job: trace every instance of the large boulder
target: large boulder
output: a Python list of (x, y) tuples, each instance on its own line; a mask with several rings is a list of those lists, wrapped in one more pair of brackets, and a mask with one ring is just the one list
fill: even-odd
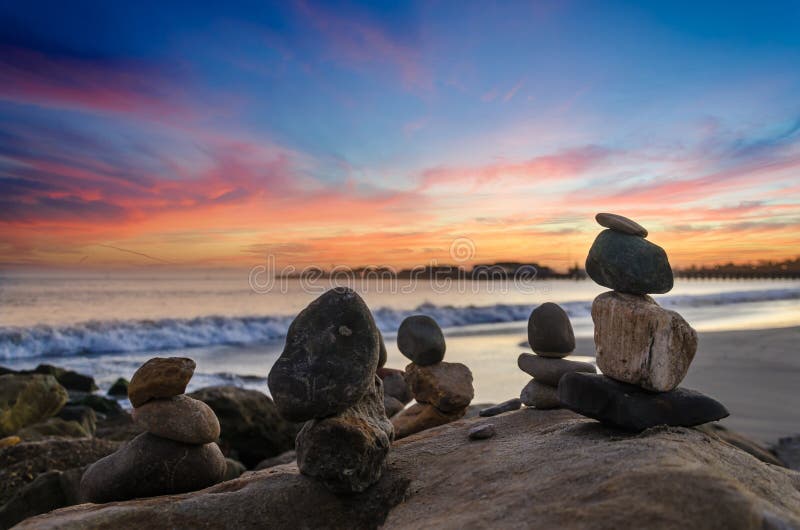
[(406, 367), (405, 378), (417, 402), (431, 404), (444, 413), (449, 413), (467, 408), (474, 396), (473, 377), (469, 368), (463, 364), (457, 363), (440, 362), (429, 366), (421, 366), (415, 363), (411, 363)]
[(601, 285), (622, 292), (636, 294), (666, 293), (673, 288), (673, 273), (664, 249), (639, 236), (619, 232), (608, 228), (599, 234), (590, 249), (585, 264), (586, 271), (592, 280)]
[(615, 379), (642, 387), (649, 390), (664, 392), (676, 388), (684, 378), (695, 355), (698, 340), (696, 332), (677, 312), (663, 309), (651, 297), (625, 294), (611, 291), (599, 295), (592, 304), (592, 314), (597, 365), (604, 374)]
[(349, 288), (335, 288), (326, 292), (301, 311), (289, 327), (283, 352), (270, 371), (268, 378), (270, 392), (282, 416), (289, 421), (304, 421), (338, 414), (354, 404), (369, 390), (378, 365), (380, 352), (379, 333), (368, 307), (360, 296)]
[(221, 427), (219, 444), (225, 454), (242, 462), (249, 468), (256, 466), (260, 461), (277, 455), (294, 448), (295, 437), (302, 425), (286, 421), (280, 415), (273, 401), (266, 395), (258, 391), (231, 386), (216, 386), (203, 388), (188, 395), (205, 403), (211, 408), (217, 417)]
[(217, 444), (211, 443), (202, 445), (186, 444), (163, 438), (145, 432), (124, 445), (116, 452), (101, 459), (89, 466), (81, 479), (80, 488), (81, 498), (89, 502), (100, 503), (199, 490), (221, 481), (226, 471), (227, 463)]
[(741, 530), (787, 529), (800, 527), (800, 474), (761, 462), (737, 448), (690, 428), (656, 428), (634, 436), (565, 411), (542, 411), (527, 409), (493, 417), (496, 437), (478, 444), (467, 437), (470, 428), (486, 419), (462, 420), (396, 442), (387, 459), (389, 471), (370, 489), (348, 497), (337, 496), (318, 482), (302, 476), (294, 466), (283, 466), (252, 473), (198, 492), (98, 506), (86, 505), (70, 507), (23, 522), (19, 530), (121, 528), (156, 529), (166, 525), (177, 530), (202, 527), (223, 529), (288, 528), (406, 529), (415, 528), (559, 528), (605, 530), (647, 527), (654, 530), (681, 528)]
[(10, 435), (24, 427), (46, 419), (58, 413), (68, 400), (68, 394), (65, 388), (51, 375), (34, 374), (28, 375), (9, 374), (0, 376), (0, 437)]
[(394, 433), (393, 426), (384, 413), (382, 382), (376, 375), (373, 386), (356, 404), (336, 416), (308, 421), (298, 435), (296, 441), (297, 463), (301, 473), (317, 478), (333, 491), (344, 493), (360, 492), (376, 482), (381, 476)]

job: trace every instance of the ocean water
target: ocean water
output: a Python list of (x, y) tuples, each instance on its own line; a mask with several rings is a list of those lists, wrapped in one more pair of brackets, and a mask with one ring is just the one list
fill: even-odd
[[(281, 350), (286, 331), (294, 315), (332, 284), (327, 278), (311, 282), (283, 279), (270, 288), (252, 284), (247, 271), (207, 272), (111, 273), (4, 273), (0, 275), (0, 364), (14, 368), (27, 368), (46, 362), (93, 374), (103, 389), (120, 376), (129, 377), (144, 360), (154, 356), (186, 355), (199, 363), (191, 388), (217, 384), (236, 384), (266, 391), (265, 377)], [(386, 339), (390, 366), (402, 367), (406, 362), (394, 346), (395, 332), (404, 317), (417, 313), (430, 314), (443, 326), (448, 342), (447, 360), (463, 362), (472, 368), (476, 381), (476, 400), (497, 400), (508, 392), (496, 376), (501, 370), (517, 371), (515, 359), (524, 341), (526, 320), (534, 306), (546, 301), (558, 302), (568, 311), (578, 337), (592, 336), (590, 312), (592, 298), (606, 290), (590, 281), (544, 280), (524, 282), (441, 282), (372, 280), (344, 282), (362, 293)], [(698, 331), (767, 328), (800, 325), (800, 280), (677, 280), (672, 292), (655, 298), (665, 307), (679, 311)], [(591, 360), (592, 351), (575, 352)]]

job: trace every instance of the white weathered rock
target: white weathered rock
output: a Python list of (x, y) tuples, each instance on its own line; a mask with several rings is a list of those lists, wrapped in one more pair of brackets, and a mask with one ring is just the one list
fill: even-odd
[(611, 291), (601, 294), (594, 301), (592, 307), (597, 365), (606, 376), (654, 391), (668, 391), (677, 387), (685, 376), (694, 357), (697, 346), (697, 333), (678, 313), (662, 308), (649, 296), (625, 294)]

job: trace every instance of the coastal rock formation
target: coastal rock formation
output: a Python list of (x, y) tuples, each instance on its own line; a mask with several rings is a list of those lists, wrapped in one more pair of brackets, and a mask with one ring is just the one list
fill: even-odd
[(379, 335), (371, 313), (361, 297), (349, 288), (335, 288), (326, 292), (301, 311), (289, 327), (283, 352), (270, 371), (268, 381), (270, 391), (282, 417), (290, 421), (304, 421), (338, 414), (355, 404), (369, 389), (379, 362)]
[(540, 305), (531, 312), (528, 323), (528, 337), (529, 343), (534, 352), (543, 357), (563, 358), (575, 349), (575, 339), (573, 330), (568, 316), (564, 310), (556, 304), (548, 302)]
[(297, 436), (296, 447), (298, 469), (304, 474), (317, 478), (333, 491), (343, 493), (361, 492), (380, 478), (394, 433), (393, 424), (385, 417), (381, 379), (375, 376), (373, 386), (358, 402), (340, 414), (330, 417), (308, 421)]
[(58, 413), (68, 400), (68, 394), (65, 388), (51, 375), (34, 374), (29, 375), (8, 374), (0, 376), (0, 437), (15, 434), (18, 430), (46, 419)]
[(219, 421), (221, 428), (219, 444), (225, 455), (240, 461), (250, 469), (263, 460), (293, 449), (295, 438), (303, 424), (285, 421), (278, 412), (277, 407), (270, 397), (259, 391), (232, 386), (211, 386), (192, 392), (189, 396), (204, 402), (213, 410)]
[(664, 309), (648, 296), (631, 295), (611, 291), (599, 295), (592, 304), (592, 314), (597, 365), (604, 374), (617, 380), (637, 385), (649, 390), (661, 392), (672, 390), (683, 380), (694, 357), (697, 347), (697, 333), (677, 312)]
[(139, 407), (151, 399), (166, 398), (183, 394), (194, 372), (195, 362), (190, 358), (172, 357), (168, 358), (153, 358), (144, 363), (132, 376), (128, 389), (128, 396), (133, 407)]
[(421, 366), (426, 366), (441, 362), (444, 357), (446, 348), (444, 336), (439, 326), (434, 319), (425, 315), (415, 315), (405, 318), (398, 329), (397, 344), (400, 352), (413, 362)]
[(596, 369), (594, 365), (590, 363), (570, 360), (566, 359), (553, 359), (527, 353), (521, 353), (518, 358), (518, 366), (522, 371), (527, 373), (540, 383), (554, 387), (557, 387), (559, 381), (564, 374), (575, 372), (596, 373)]
[(625, 293), (638, 294), (665, 293), (673, 288), (673, 275), (665, 250), (642, 237), (608, 229), (599, 234), (590, 249), (585, 263), (586, 271), (590, 278), (600, 285)]
[(729, 413), (721, 403), (698, 392), (683, 388), (669, 392), (651, 393), (637, 386), (619, 382), (602, 375), (578, 373), (564, 375), (559, 384), (558, 397), (562, 405), (584, 415), (627, 430), (638, 431), (659, 425), (678, 426), (695, 426), (727, 417)]
[(220, 482), (227, 468), (225, 459), (215, 442), (201, 445), (180, 443), (145, 432), (133, 439), (116, 452), (97, 461), (88, 468), (81, 479), (81, 497), (89, 502), (100, 503), (199, 490)]
[(147, 431), (154, 435), (172, 440), (189, 444), (204, 444), (216, 441), (220, 433), (220, 424), (213, 410), (207, 405), (201, 401), (185, 395), (180, 395), (165, 399), (152, 400), (133, 410), (133, 419)]
[(198, 492), (102, 505), (79, 505), (59, 510), (22, 522), (19, 530), (67, 530), (93, 528), (161, 528), (167, 520), (170, 528), (179, 530), (203, 527), (224, 529), (277, 528), (378, 528), (561, 528), (603, 530), (643, 527), (658, 529), (693, 528), (752, 530), (800, 527), (800, 478), (796, 472), (763, 463), (739, 449), (692, 428), (658, 427), (633, 436), (566, 411), (541, 411), (525, 409), (493, 418), (497, 436), (481, 442), (470, 441), (467, 432), (485, 419), (459, 421), (396, 442), (386, 461), (390, 469), (371, 489), (346, 497), (339, 497), (317, 482), (301, 475), (294, 466), (282, 466), (252, 473)]
[(460, 363), (439, 362), (433, 365), (421, 366), (411, 362), (406, 368), (405, 375), (407, 381), (416, 400), (421, 403), (431, 404), (443, 412), (447, 413), (466, 408), (474, 398), (473, 379), (472, 374), (468, 367)]

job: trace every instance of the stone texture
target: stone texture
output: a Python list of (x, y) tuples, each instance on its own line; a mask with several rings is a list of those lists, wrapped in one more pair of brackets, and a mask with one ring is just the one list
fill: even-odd
[(380, 368), (377, 372), (378, 376), (382, 379), (384, 388), (384, 395), (392, 396), (405, 405), (413, 399), (413, 394), (405, 379), (405, 371), (391, 368)]
[(576, 372), (597, 373), (594, 364), (564, 359), (548, 358), (527, 353), (521, 353), (518, 358), (518, 367), (524, 372), (532, 376), (538, 381), (543, 384), (556, 387), (561, 377), (567, 373)]
[(414, 315), (405, 318), (398, 329), (397, 344), (401, 353), (415, 363), (424, 366), (430, 365), (443, 361), (446, 349), (446, 344), (442, 331), (434, 319), (425, 315)]
[(224, 475), (222, 481), (232, 480), (239, 477), (246, 471), (246, 467), (240, 462), (236, 460), (230, 458), (226, 458), (226, 470)]
[(92, 464), (83, 475), (80, 486), (81, 498), (89, 502), (100, 503), (199, 490), (221, 481), (226, 471), (226, 461), (216, 443), (201, 445), (190, 445), (166, 439), (147, 433), (142, 433), (112, 454)]
[(108, 395), (116, 397), (127, 397), (128, 391), (129, 381), (124, 378), (118, 378), (110, 387), (107, 393)]
[(694, 428), (715, 437), (740, 449), (748, 453), (766, 463), (787, 467), (778, 457), (758, 442), (736, 432), (732, 431), (717, 423), (709, 423), (696, 426)]
[(296, 451), (290, 450), (273, 457), (261, 461), (254, 469), (257, 470), (261, 470), (280, 465), (295, 463), (297, 458)]
[(68, 392), (56, 380), (53, 376), (37, 374), (27, 375), (8, 374), (0, 376), (0, 437), (13, 434), (22, 428), (44, 420), (58, 413), (68, 400)]
[(661, 308), (652, 298), (606, 291), (596, 298), (592, 306), (597, 365), (604, 374), (617, 380), (634, 384), (653, 391), (669, 391), (678, 386), (685, 376), (694, 357), (697, 347), (697, 333), (678, 313)]
[(266, 395), (257, 391), (231, 386), (216, 386), (203, 388), (188, 395), (204, 402), (213, 410), (221, 426), (220, 447), (226, 455), (242, 462), (250, 469), (266, 458), (275, 456), (293, 448), (295, 437), (302, 425), (285, 421), (280, 415), (273, 401)]
[(405, 378), (416, 400), (421, 403), (431, 404), (444, 413), (452, 412), (466, 408), (474, 396), (473, 379), (472, 374), (468, 367), (460, 363), (453, 363), (441, 362), (433, 365), (421, 366), (411, 362), (406, 368)]
[(38, 441), (53, 438), (81, 438), (88, 437), (92, 435), (82, 424), (76, 421), (69, 421), (56, 417), (52, 417), (45, 420), (25, 427), (16, 432), (24, 441)]
[(587, 274), (598, 284), (622, 292), (636, 294), (666, 293), (673, 288), (673, 275), (665, 250), (643, 238), (610, 230), (604, 230), (598, 235), (590, 249), (585, 264)]
[(489, 417), (519, 409), (522, 404), (520, 398), (514, 398), (504, 402), (481, 409), (479, 412), (479, 417)]
[(560, 407), (557, 389), (551, 386), (543, 384), (535, 380), (531, 380), (521, 391), (520, 399), (522, 403), (529, 407), (534, 407), (538, 409), (551, 409)]
[(378, 480), (383, 472), (384, 462), (390, 448), (394, 433), (393, 426), (384, 413), (382, 383), (379, 377), (374, 376), (374, 383), (368, 392), (354, 405), (338, 415), (322, 419), (308, 421), (298, 435), (296, 441), (297, 463), (300, 472), (320, 480), (332, 491), (343, 493), (361, 492)]
[(531, 347), (538, 354), (547, 357), (561, 358), (572, 352), (575, 348), (575, 338), (571, 323), (568, 316), (564, 310), (556, 304), (547, 302), (542, 304), (533, 310), (528, 320), (528, 340)]
[(623, 429), (637, 432), (657, 425), (680, 426), (688, 427), (719, 420), (728, 416), (728, 412), (722, 404), (711, 398), (693, 390), (679, 388), (669, 392), (652, 393), (632, 385), (619, 382), (605, 376), (580, 373), (570, 373), (562, 378), (558, 388), (558, 396), (563, 406), (581, 414)]
[(384, 408), (386, 416), (390, 418), (404, 409), (405, 405), (394, 397), (388, 395), (384, 395)]
[(128, 389), (128, 396), (133, 406), (138, 407), (150, 400), (160, 398), (166, 398), (183, 394), (196, 366), (194, 360), (187, 358), (171, 357), (169, 358), (153, 358), (144, 363), (132, 376)]
[(492, 437), (496, 435), (496, 430), (494, 424), (490, 423), (483, 424), (477, 425), (469, 429), (468, 433), (468, 437), (473, 440), (480, 440), (487, 439)]
[(425, 430), (452, 422), (463, 417), (466, 411), (465, 409), (458, 410), (450, 413), (446, 413), (441, 411), (432, 405), (421, 403), (415, 403), (398, 414), (392, 417), (391, 421), (394, 426), (395, 432), (395, 439), (397, 440)]
[(604, 227), (623, 233), (641, 237), (647, 237), (648, 231), (638, 223), (626, 217), (617, 214), (609, 213), (598, 213), (595, 217), (598, 224)]
[(34, 480), (23, 487), (5, 504), (0, 507), (0, 528), (8, 528), (25, 519), (63, 507), (78, 504), (78, 486), (83, 468), (75, 468), (65, 471), (51, 471), (38, 475)]
[(788, 467), (796, 471), (800, 471), (800, 435), (799, 435), (780, 438), (773, 449), (778, 458)]
[(89, 436), (94, 435), (96, 430), (97, 416), (95, 412), (91, 407), (84, 405), (70, 405), (68, 404), (59, 411), (57, 418), (67, 421), (74, 421), (78, 423)]
[(204, 402), (186, 395), (180, 395), (169, 398), (151, 400), (133, 411), (133, 419), (145, 430), (155, 435), (172, 440), (192, 444), (203, 444), (216, 441), (220, 434), (220, 424), (213, 410)]
[(610, 530), (640, 528), (663, 530), (681, 528), (748, 530), (800, 527), (800, 479), (796, 472), (762, 463), (738, 449), (695, 430), (684, 428), (658, 428), (630, 436), (565, 410), (549, 411), (526, 409), (493, 418), (499, 438), (487, 443), (469, 441), (468, 428), (486, 420), (463, 420), (395, 442), (388, 457), (388, 470), (381, 480), (361, 494), (344, 497), (336, 495), (317, 482), (301, 476), (293, 465), (246, 474), (238, 479), (198, 492), (96, 506), (88, 505), (72, 506), (22, 523), (20, 530), (71, 530), (91, 528), (134, 528), (146, 530), (168, 527), (179, 530), (203, 527), (219, 529), (296, 528), (364, 529), (565, 528), (580, 530)]
[(368, 391), (377, 368), (379, 357), (379, 335), (371, 313), (359, 295), (347, 288), (336, 288), (326, 292), (301, 311), (289, 327), (284, 350), (270, 371), (268, 381), (271, 394), (282, 416), (289, 421), (302, 421), (339, 414), (355, 403)]
[(28, 372), (26, 371), (21, 373), (34, 373), (54, 376), (59, 383), (69, 391), (88, 392), (92, 392), (98, 389), (96, 385), (93, 377), (62, 368), (46, 364), (40, 364), (32, 371)]

